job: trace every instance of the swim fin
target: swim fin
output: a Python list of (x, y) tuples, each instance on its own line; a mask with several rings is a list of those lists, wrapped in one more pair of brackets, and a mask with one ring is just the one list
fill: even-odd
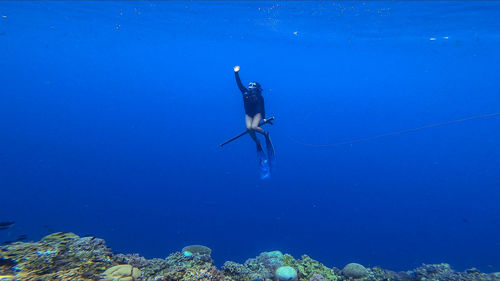
[(275, 162), (275, 152), (274, 147), (272, 143), (268, 132), (265, 137), (266, 141), (267, 152), (268, 156), (268, 162), (270, 162), (270, 166), (272, 166)]
[(257, 155), (259, 163), (260, 178), (263, 179), (269, 178), (271, 174), (270, 164), (263, 150), (258, 150), (257, 153)]

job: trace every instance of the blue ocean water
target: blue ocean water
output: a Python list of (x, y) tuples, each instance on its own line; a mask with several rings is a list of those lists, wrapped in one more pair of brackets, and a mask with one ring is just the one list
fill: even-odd
[[(55, 231), (67, 231), (104, 238), (114, 252), (138, 253), (147, 257), (164, 257), (190, 243), (211, 246), (216, 264), (229, 260), (241, 262), (264, 251), (281, 250), (297, 257), (305, 253), (327, 265), (341, 267), (350, 261), (402, 271), (426, 263), (448, 262), (457, 269), (476, 267), (485, 271), (500, 271), (500, 116), (475, 119), (343, 145), (316, 146), (320, 144), (335, 144), (500, 111), (500, 52), (500, 1), (287, 2), (279, 1), (164, 2), (4, 1), (0, 2), (0, 187), (1, 195), (0, 220), (17, 222), (12, 228), (0, 231), (0, 241), (13, 239), (25, 233), (31, 241)], [(246, 136), (220, 149), (219, 144), (244, 130), (244, 111), (232, 67), (240, 64), (243, 82), (257, 81), (263, 86), (268, 116), (276, 116), (275, 125), (267, 125), (276, 148), (277, 162), (270, 179), (260, 180), (254, 142)]]

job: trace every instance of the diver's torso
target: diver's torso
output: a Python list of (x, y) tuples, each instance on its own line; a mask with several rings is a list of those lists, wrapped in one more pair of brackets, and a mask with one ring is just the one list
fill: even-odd
[(253, 117), (254, 116), (258, 113), (262, 113), (261, 114), (264, 119), (265, 115), (264, 100), (263, 96), (259, 93), (255, 93), (247, 92), (243, 94), (244, 106), (246, 114)]
[(248, 92), (243, 95), (243, 97), (245, 105), (257, 105), (255, 104), (263, 103), (264, 100), (262, 95), (257, 93), (254, 93)]

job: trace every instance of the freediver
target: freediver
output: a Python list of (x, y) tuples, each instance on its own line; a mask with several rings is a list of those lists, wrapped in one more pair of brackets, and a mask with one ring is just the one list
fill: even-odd
[(265, 112), (264, 99), (262, 95), (262, 88), (260, 84), (256, 82), (250, 82), (248, 85), (248, 89), (244, 87), (239, 76), (240, 66), (234, 66), (233, 70), (234, 70), (236, 82), (242, 94), (245, 112), (245, 123), (248, 132), (256, 144), (257, 152), (261, 162), (265, 157), (261, 144), (256, 135), (256, 131), (265, 137), (269, 161), (274, 159), (274, 149), (270, 139), (270, 134), (259, 126), (260, 122), (265, 120)]

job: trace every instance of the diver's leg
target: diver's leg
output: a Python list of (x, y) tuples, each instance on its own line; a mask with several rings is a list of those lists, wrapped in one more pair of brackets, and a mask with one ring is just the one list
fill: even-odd
[(269, 163), (263, 150), (259, 140), (258, 139), (256, 135), (256, 129), (255, 131), (252, 125), (253, 125), (255, 121), (253, 120), (256, 120), (257, 124), (259, 123), (260, 119), (260, 115), (259, 113), (259, 118), (255, 118), (258, 116), (255, 116), (253, 118), (248, 115), (246, 115), (246, 126), (249, 134), (255, 142), (256, 143), (257, 153), (257, 158), (259, 162), (260, 175), (261, 179), (269, 178), (270, 174), (270, 168)]
[(262, 147), (259, 140), (258, 139), (256, 135), (255, 131), (251, 130), (250, 129), (249, 134), (252, 138), (256, 144), (256, 147), (257, 151), (262, 151)]
[(255, 130), (252, 129), (253, 118), (248, 115), (245, 115), (246, 128), (247, 128), (249, 134), (252, 138), (256, 144), (257, 148), (257, 151), (262, 151), (262, 147), (256, 135)]
[(264, 130), (260, 127), (257, 126), (259, 125), (262, 115), (259, 113), (253, 118), (252, 123), (252, 129), (264, 135), (265, 137), (267, 152), (268, 158), (272, 163), (274, 160), (275, 156), (274, 147), (270, 139), (270, 133)]
[(262, 117), (261, 113), (257, 113), (254, 117), (252, 121), (251, 127), (254, 131), (258, 132), (267, 137), (268, 136), (268, 132), (267, 132), (260, 127), (259, 126), (260, 120), (261, 122)]
[(252, 117), (250, 117), (250, 116), (246, 114), (245, 117), (245, 123), (247, 130), (251, 130), (252, 126)]

